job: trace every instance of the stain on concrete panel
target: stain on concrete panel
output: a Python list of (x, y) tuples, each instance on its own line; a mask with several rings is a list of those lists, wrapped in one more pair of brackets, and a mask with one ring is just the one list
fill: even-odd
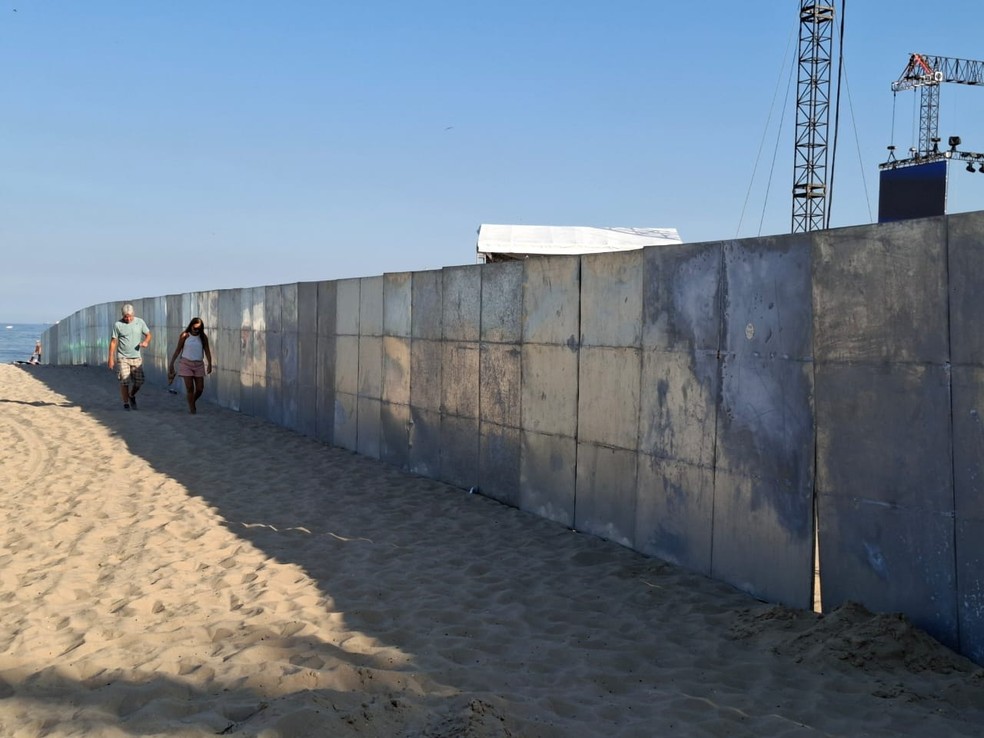
[[(255, 372), (255, 335), (252, 329), (244, 328), (239, 330), (239, 351), (241, 358), (241, 366), (240, 371), (245, 376), (252, 377)], [(220, 357), (215, 357), (218, 363)]]
[(638, 458), (638, 484), (634, 548), (644, 554), (662, 559), (706, 575), (710, 575), (713, 521), (714, 472), (710, 466), (695, 466), (677, 461), (640, 454)]
[(408, 470), (410, 466), (410, 409), (408, 405), (382, 402), (380, 412), (380, 460), (404, 470)]
[(521, 340), (522, 328), (523, 288), (524, 261), (508, 262), (484, 265), (481, 270), (481, 338), (482, 342), (517, 343)]
[[(245, 352), (241, 326), (242, 314), (241, 290), (221, 290), (219, 294), (219, 323), (215, 326), (207, 326), (207, 331), (214, 344), (212, 347), (213, 357), (217, 367), (239, 373), (247, 369), (247, 357)], [(168, 326), (168, 359), (176, 346), (179, 333), (173, 332)]]
[(317, 282), (318, 301), (317, 306), (317, 321), (318, 334), (323, 337), (336, 335), (337, 321), (337, 282), (333, 281)]
[(318, 438), (318, 392), (316, 386), (309, 386), (299, 385), (296, 403), (296, 423), (295, 430), (308, 438)]
[(579, 442), (577, 449), (577, 469), (574, 520), (574, 529), (592, 534), (630, 548), (635, 538), (635, 512), (637, 477), (637, 454), (632, 451), (608, 448)]
[(441, 443), (441, 416), (439, 412), (419, 407), (410, 407), (409, 450), (409, 463), (411, 472), (433, 479), (440, 479)]
[(642, 348), (681, 352), (718, 351), (722, 319), (721, 296), (723, 261), (723, 245), (718, 243), (649, 247), (643, 250), (644, 270)]
[(578, 353), (570, 351), (566, 346), (526, 344), (522, 346), (521, 425), (526, 430), (536, 432), (574, 437), (577, 431), (578, 380)]
[(263, 387), (267, 384), (268, 370), (268, 363), (267, 358), (268, 354), (267, 339), (268, 337), (266, 331), (259, 331), (254, 329), (251, 333), (252, 353), (252, 361), (250, 374), (255, 384), (262, 382)]
[[(717, 414), (716, 467), (741, 476), (779, 481), (781, 487), (809, 492), (813, 487), (814, 463), (813, 373), (811, 364), (795, 361), (772, 360), (740, 355), (726, 357), (721, 366), (721, 399)], [(803, 536), (806, 532), (798, 502), (793, 502), (783, 494), (776, 498), (751, 499), (750, 504), (774, 507), (778, 521), (790, 535)]]
[(479, 378), (480, 352), (478, 343), (445, 341), (442, 345), (443, 353), (442, 376), (442, 410), (447, 415), (477, 419), (479, 414)]
[[(284, 425), (284, 416), (283, 412), (284, 396), (282, 380), (268, 377), (265, 389), (265, 401), (264, 405), (256, 407), (259, 416), (272, 423), (279, 425)], [(267, 334), (270, 335), (279, 335), (277, 334)]]
[(817, 360), (918, 362), (941, 363), (948, 361), (945, 219), (941, 217), (863, 227), (814, 232), (815, 245), (813, 291), (816, 335), (814, 344)]
[(479, 476), (478, 485), (481, 494), (508, 505), (518, 507), (520, 500), (520, 474), (521, 458), (520, 431), (516, 428), (510, 428), (482, 421), (480, 428)]
[[(241, 411), (241, 377), (239, 372), (219, 369), (212, 374), (216, 379), (216, 393), (218, 402), (221, 406), (237, 412)], [(183, 390), (179, 389), (179, 394)]]
[(265, 287), (264, 304), (265, 328), (268, 333), (279, 333), (283, 331), (283, 285), (273, 285)]
[(378, 399), (365, 397), (358, 397), (357, 452), (365, 456), (378, 459), (380, 452), (381, 428), (381, 403)]
[(298, 432), (298, 405), (300, 388), (298, 378), (298, 335), (295, 331), (282, 334), (282, 378), (281, 382), (282, 392), (282, 422), (284, 426)]
[(319, 373), (318, 360), (318, 284), (313, 282), (299, 283), (297, 287), (298, 301), (297, 341), (296, 350), (297, 372), (297, 419), (296, 430), (309, 437), (317, 438), (317, 424)]
[[(241, 406), (241, 411), (252, 416), (262, 415), (265, 404), (265, 389), (267, 381), (265, 371), (257, 371), (258, 365), (255, 358), (258, 352), (257, 345), (258, 336), (253, 330), (244, 331), (246, 340), (245, 346), (249, 360), (249, 371), (244, 371), (240, 374), (241, 382), (240, 398)], [(264, 333), (259, 334), (259, 340), (264, 340)], [(265, 368), (265, 357), (263, 366)]]
[(640, 450), (645, 453), (709, 468), (714, 462), (719, 373), (719, 363), (716, 352), (707, 351), (690, 353), (662, 351), (644, 351), (642, 358), (640, 425)]
[(981, 298), (982, 280), (984, 273), (984, 240), (981, 235), (984, 231), (984, 212), (953, 214), (947, 218), (948, 265), (950, 322), (949, 327), (951, 359), (954, 364), (984, 365), (984, 302)]
[(411, 340), (410, 355), (410, 404), (415, 407), (440, 413), (442, 405), (442, 379), (444, 356), (443, 342), (418, 339)]
[(640, 396), (641, 350), (628, 348), (601, 348), (585, 347), (580, 350), (579, 371), (578, 425), (578, 438), (580, 442), (618, 447), (635, 451), (638, 447)]
[(359, 334), (365, 336), (381, 336), (383, 332), (383, 276), (378, 276), (361, 278), (360, 296)]
[(572, 528), (574, 523), (575, 479), (577, 446), (575, 438), (523, 431), (521, 435), (520, 494), (519, 508)]
[(358, 399), (356, 395), (336, 391), (334, 406), (334, 418), (333, 441), (335, 445), (353, 451), (358, 451)]
[(641, 348), (642, 319), (643, 251), (635, 251), (581, 256), (581, 346)]
[(479, 486), (479, 420), (445, 415), (441, 418), (440, 480), (464, 490)]
[(952, 468), (949, 373), (946, 367), (907, 364), (879, 365), (828, 365), (816, 366), (817, 429), (817, 488), (819, 494), (870, 501), (875, 504), (952, 514), (954, 496)]
[(566, 345), (570, 342), (576, 350), (580, 333), (580, 257), (532, 257), (525, 262), (523, 291), (522, 340), (527, 343)]
[(383, 335), (407, 338), (411, 337), (412, 319), (411, 309), (412, 305), (412, 273), (408, 272), (401, 273), (389, 273), (384, 275), (383, 298)]
[(413, 272), (412, 286), (411, 331), (413, 339), (441, 340), (443, 336), (443, 280), (445, 275), (440, 271)]
[(955, 511), (959, 519), (984, 521), (984, 367), (953, 366), (951, 371), (954, 495)]
[(346, 394), (357, 395), (359, 386), (359, 336), (340, 335), (335, 338), (335, 391)]
[(450, 267), (443, 269), (443, 301), (442, 306), (443, 338), (453, 341), (478, 341), (480, 337), (482, 265)]
[(960, 639), (958, 650), (978, 664), (984, 664), (984, 578), (981, 573), (984, 569), (984, 520), (977, 518), (959, 518), (956, 525), (956, 563), (958, 618)]
[[(167, 325), (169, 329), (178, 331), (186, 326), (188, 321), (183, 321), (182, 306), (182, 295), (167, 295), (165, 298), (165, 306), (167, 321)], [(248, 296), (250, 292), (249, 288), (244, 290), (230, 290), (229, 292), (238, 292), (240, 295), (240, 310), (242, 306), (242, 295), (244, 291)], [(111, 331), (116, 318), (114, 312), (113, 316), (113, 321), (109, 321), (107, 315), (107, 325)], [(232, 317), (230, 325), (236, 325), (238, 318), (238, 314)], [(234, 307), (235, 298), (230, 298), (229, 305), (230, 309)], [(175, 338), (179, 333), (174, 333)]]
[(278, 332), (266, 331), (262, 334), (265, 336), (266, 374), (269, 379), (273, 382), (279, 383), (282, 379), (284, 375), (283, 360), (283, 334)]
[(360, 296), (362, 280), (357, 278), (336, 281), (336, 319), (335, 334), (340, 335), (360, 335)]
[(482, 343), (480, 350), (480, 417), (484, 422), (519, 429), (521, 418), (521, 352), (519, 346), (506, 344)]
[[(336, 336), (332, 335), (319, 335), (317, 341), (317, 365), (318, 379), (316, 437), (321, 441), (327, 443), (333, 443), (334, 433), (334, 410), (336, 379)], [(319, 311), (324, 310), (320, 303), (326, 293), (319, 290)]]
[(951, 515), (928, 508), (906, 509), (865, 499), (820, 495), (818, 502), (820, 571), (823, 607), (828, 612), (850, 601), (859, 602), (874, 612), (904, 612), (911, 621), (951, 648), (957, 648), (957, 597), (954, 570), (954, 521)]
[(732, 354), (750, 355), (769, 358), (807, 360), (812, 358), (811, 252), (809, 233), (788, 236), (728, 242), (724, 247), (723, 320), (722, 350)]
[(296, 285), (297, 292), (296, 319), (296, 331), (303, 335), (316, 335), (318, 331), (318, 302), (319, 282), (303, 282)]
[[(266, 319), (265, 315), (266, 293), (266, 287), (255, 287), (248, 290), (248, 294), (244, 290), (244, 301), (243, 305), (244, 311), (249, 310), (249, 324), (254, 332), (266, 331)], [(191, 310), (191, 306), (189, 305), (181, 312), (186, 313)]]
[(359, 337), (359, 389), (358, 394), (363, 397), (373, 398), (379, 400), (382, 395), (383, 342), (381, 336), (370, 336), (364, 335)]
[[(207, 325), (214, 327), (219, 323), (219, 290), (211, 290), (204, 294), (204, 300), (202, 308), (202, 318), (207, 321)], [(155, 315), (157, 311), (155, 305)]]
[(402, 338), (390, 336), (385, 336), (382, 343), (383, 351), (383, 365), (382, 398), (385, 402), (406, 405), (410, 405), (411, 355), (411, 343), (409, 338)]
[(281, 298), (281, 325), (280, 330), (284, 333), (296, 333), (298, 330), (298, 287), (297, 283), (284, 284), (280, 286)]
[(299, 335), (295, 332), (286, 332), (281, 335), (281, 374), (284, 382), (298, 383), (299, 365), (299, 359), (298, 355), (299, 347)]
[(812, 489), (792, 486), (787, 480), (753, 478), (727, 472), (719, 469), (714, 476), (714, 517), (711, 576), (724, 581), (760, 599), (805, 609), (812, 607), (813, 564), (813, 506)]

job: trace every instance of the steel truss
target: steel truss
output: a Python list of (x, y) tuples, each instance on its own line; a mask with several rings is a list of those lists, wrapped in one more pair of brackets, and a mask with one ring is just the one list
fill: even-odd
[(798, 80), (794, 145), (794, 178), (792, 192), (792, 232), (805, 232), (826, 228), (827, 182), (828, 150), (827, 145), (830, 99), (830, 82), (834, 12), (833, 5), (812, 0), (802, 0), (800, 12), (800, 31), (798, 65)]

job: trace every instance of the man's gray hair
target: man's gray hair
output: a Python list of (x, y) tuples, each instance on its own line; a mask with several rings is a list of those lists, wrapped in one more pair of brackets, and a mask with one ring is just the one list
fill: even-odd
[(134, 314), (134, 309), (132, 304), (128, 303), (122, 306), (121, 311), (121, 315), (125, 316)]

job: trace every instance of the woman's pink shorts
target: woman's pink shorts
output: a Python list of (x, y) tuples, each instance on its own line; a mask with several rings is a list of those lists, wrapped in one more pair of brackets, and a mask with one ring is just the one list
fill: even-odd
[(178, 375), (182, 377), (200, 377), (204, 378), (206, 375), (204, 361), (192, 361), (180, 356), (179, 360)]

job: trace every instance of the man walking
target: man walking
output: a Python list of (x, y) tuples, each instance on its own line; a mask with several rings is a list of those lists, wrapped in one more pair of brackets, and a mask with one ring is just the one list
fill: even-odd
[(133, 305), (128, 303), (122, 306), (120, 319), (114, 325), (109, 348), (108, 365), (111, 370), (116, 369), (124, 410), (137, 409), (136, 395), (144, 381), (144, 375), (140, 350), (147, 347), (151, 340), (151, 333), (147, 325), (141, 318), (135, 317)]

